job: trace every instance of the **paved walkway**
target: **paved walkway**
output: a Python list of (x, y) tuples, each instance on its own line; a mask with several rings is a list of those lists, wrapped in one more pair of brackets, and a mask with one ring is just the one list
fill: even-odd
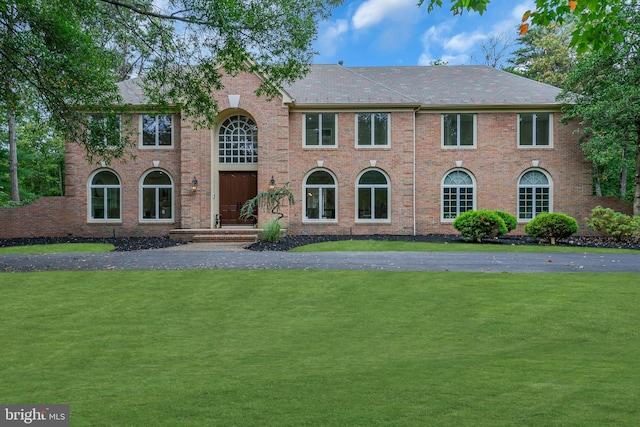
[(95, 271), (100, 270), (168, 270), (217, 269), (346, 270), (405, 271), (455, 271), (501, 273), (532, 272), (627, 272), (640, 273), (640, 254), (566, 253), (517, 253), (429, 252), (328, 252), (316, 253), (256, 252), (243, 249), (241, 244), (229, 244), (219, 245), (207, 243), (196, 244), (192, 243), (171, 248), (126, 252), (117, 252), (86, 254), (0, 255), (0, 272), (17, 272), (71, 270)]

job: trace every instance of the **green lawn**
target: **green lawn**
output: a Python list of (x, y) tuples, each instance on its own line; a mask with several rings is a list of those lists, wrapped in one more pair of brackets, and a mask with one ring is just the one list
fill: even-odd
[(17, 273), (0, 274), (0, 403), (69, 403), (72, 426), (539, 426), (631, 426), (640, 418), (640, 288), (635, 274), (508, 274), (404, 272), (270, 271), (140, 271)]
[(513, 245), (482, 243), (439, 243), (372, 240), (345, 240), (343, 241), (325, 242), (307, 245), (292, 249), (292, 252), (340, 252), (351, 251), (374, 252), (397, 251), (432, 252), (522, 252), (526, 253), (539, 252), (565, 252), (582, 253), (589, 252), (612, 253), (640, 253), (636, 250), (628, 249), (616, 249), (589, 247), (540, 245)]
[(111, 244), (97, 243), (57, 243), (53, 244), (30, 245), (6, 247), (0, 247), (0, 255), (5, 254), (36, 254), (59, 253), (81, 253), (104, 252), (113, 251), (115, 247)]

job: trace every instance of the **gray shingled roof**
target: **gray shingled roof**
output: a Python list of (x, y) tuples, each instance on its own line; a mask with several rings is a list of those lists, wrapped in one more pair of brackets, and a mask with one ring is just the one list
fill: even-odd
[[(294, 105), (299, 107), (310, 106), (320, 107), (341, 105), (350, 106), (381, 104), (385, 105), (436, 107), (459, 106), (490, 106), (561, 105), (556, 99), (561, 90), (555, 87), (485, 66), (393, 66), (371, 67), (346, 67), (336, 64), (312, 65), (309, 73), (305, 78), (283, 88), (294, 100)], [(139, 86), (139, 77), (118, 84), (125, 104), (136, 105), (144, 105), (146, 101)]]
[(561, 90), (555, 87), (486, 66), (394, 66), (372, 67), (345, 67), (337, 65), (313, 65), (309, 74), (302, 80), (284, 89), (295, 99), (295, 104), (301, 106), (308, 104), (368, 104), (372, 103), (399, 104), (419, 104), (425, 107), (433, 106), (516, 105), (557, 105), (562, 104), (555, 99)]

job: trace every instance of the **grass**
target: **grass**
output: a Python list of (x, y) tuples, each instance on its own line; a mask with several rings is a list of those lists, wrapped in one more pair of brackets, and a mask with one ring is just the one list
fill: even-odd
[(59, 244), (26, 245), (22, 246), (0, 247), (0, 255), (5, 254), (36, 254), (59, 253), (84, 253), (105, 252), (109, 252), (115, 249), (114, 245), (110, 244), (96, 243), (65, 243)]
[(640, 289), (637, 274), (532, 274), (309, 271), (169, 271), (12, 273), (0, 275), (0, 402), (5, 403), (70, 403), (72, 426), (569, 426), (634, 425), (640, 416)]
[(564, 252), (583, 253), (587, 252), (608, 253), (640, 253), (636, 250), (587, 247), (537, 245), (515, 245), (493, 244), (463, 243), (406, 242), (402, 241), (367, 240), (345, 240), (343, 241), (323, 242), (303, 246), (290, 250), (294, 252), (340, 252), (353, 251), (370, 252), (393, 251), (438, 252), (521, 252), (525, 253), (542, 252)]

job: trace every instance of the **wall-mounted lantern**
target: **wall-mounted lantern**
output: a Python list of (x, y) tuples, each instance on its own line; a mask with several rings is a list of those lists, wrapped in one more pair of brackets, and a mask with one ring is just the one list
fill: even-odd
[(274, 177), (275, 176), (272, 176), (269, 182), (269, 189), (272, 190), (276, 187), (276, 183)]
[(196, 177), (194, 176), (191, 182), (191, 190), (194, 194), (196, 192), (198, 185), (198, 181)]

